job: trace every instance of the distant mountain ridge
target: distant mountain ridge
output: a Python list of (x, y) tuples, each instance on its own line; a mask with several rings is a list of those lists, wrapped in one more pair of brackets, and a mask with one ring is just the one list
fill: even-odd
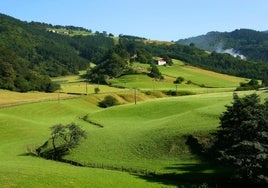
[(259, 62), (259, 61), (268, 63), (268, 31), (263, 31), (263, 32), (247, 29), (238, 29), (231, 32), (208, 32), (207, 34), (189, 38), (179, 40), (175, 43), (186, 45), (194, 45), (199, 48), (209, 51), (214, 51), (220, 53), (228, 53), (236, 57), (240, 57), (240, 58)]

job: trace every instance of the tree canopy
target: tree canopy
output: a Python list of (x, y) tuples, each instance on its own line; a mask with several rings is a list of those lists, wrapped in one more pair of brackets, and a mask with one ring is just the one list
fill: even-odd
[(67, 154), (74, 148), (78, 146), (82, 138), (86, 138), (86, 134), (84, 130), (82, 130), (79, 126), (74, 123), (69, 124), (65, 125), (59, 124), (55, 125), (50, 128), (51, 132), (51, 137), (42, 145), (36, 149), (37, 154), (42, 157), (55, 160), (61, 160), (63, 156)]
[(233, 99), (233, 104), (227, 107), (227, 109), (220, 118), (220, 125), (219, 129), (216, 133), (216, 137), (217, 139), (214, 145), (214, 149), (218, 152), (218, 159), (224, 163), (232, 166), (235, 170), (234, 178), (235, 177), (245, 182), (258, 183), (268, 183), (268, 100), (264, 103), (260, 103), (260, 97), (256, 94), (252, 94), (241, 98), (235, 93)]

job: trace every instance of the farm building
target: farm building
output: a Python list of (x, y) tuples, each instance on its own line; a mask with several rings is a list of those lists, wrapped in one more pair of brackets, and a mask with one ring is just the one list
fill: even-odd
[(158, 65), (163, 65), (161, 66), (166, 65), (167, 62), (165, 62), (167, 61), (162, 58), (157, 58), (156, 60), (155, 58), (155, 63)]

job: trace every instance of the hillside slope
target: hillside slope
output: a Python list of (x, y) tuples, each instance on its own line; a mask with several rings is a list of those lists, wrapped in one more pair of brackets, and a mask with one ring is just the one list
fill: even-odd
[[(103, 57), (103, 55), (110, 47), (114, 45), (114, 39), (101, 35), (74, 36), (72, 37), (67, 35), (59, 34), (48, 29), (58, 28), (61, 26), (53, 26), (49, 24), (33, 22), (24, 22), (0, 13), (0, 48), (1, 52), (0, 57), (0, 62), (2, 69), (0, 72), (0, 88), (5, 89), (20, 91), (38, 90), (41, 91), (52, 91), (58, 88), (56, 86), (51, 87), (52, 83), (50, 81), (49, 77), (72, 74), (78, 74), (78, 71), (88, 67), (89, 62)], [(80, 30), (82, 29), (78, 27), (70, 27), (69, 28)]]
[[(86, 34), (78, 34), (85, 30), (78, 27), (64, 26), (53, 26), (49, 24), (33, 22), (27, 23), (5, 15), (0, 14), (1, 25), (0, 26), (0, 62), (1, 67), (0, 74), (0, 88), (5, 89), (25, 92), (26, 91), (34, 90), (50, 92), (57, 90), (58, 86), (52, 83), (50, 77), (72, 74), (78, 74), (79, 70), (90, 68), (88, 63), (92, 62), (97, 65), (89, 70), (86, 78), (90, 81), (96, 83), (107, 83), (106, 79), (118, 77), (127, 74), (132, 74), (133, 71), (129, 65), (134, 61), (150, 65), (155, 57), (162, 57), (168, 60), (172, 58), (184, 61), (188, 64), (217, 72), (243, 77), (264, 80), (264, 83), (268, 83), (268, 63), (255, 63), (228, 56), (226, 54), (208, 53), (192, 46), (185, 46), (173, 43), (155, 42), (149, 42), (144, 38), (120, 35), (117, 39), (104, 33)], [(77, 34), (73, 35), (55, 32), (59, 28), (76, 30)]]

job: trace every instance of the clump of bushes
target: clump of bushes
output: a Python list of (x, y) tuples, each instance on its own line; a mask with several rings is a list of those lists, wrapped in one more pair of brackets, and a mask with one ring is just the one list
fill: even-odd
[(110, 95), (106, 96), (103, 100), (98, 103), (98, 106), (104, 108), (110, 107), (112, 106), (119, 105), (119, 101), (114, 97)]
[(185, 79), (182, 77), (177, 77), (175, 81), (172, 83), (177, 84), (181, 84)]
[(262, 86), (259, 84), (258, 80), (253, 79), (251, 80), (247, 83), (240, 83), (240, 86), (236, 88), (236, 91), (251, 90), (256, 90)]
[(167, 95), (172, 96), (180, 96), (188, 95), (192, 95), (196, 94), (190, 91), (179, 91), (170, 90), (163, 92)]

